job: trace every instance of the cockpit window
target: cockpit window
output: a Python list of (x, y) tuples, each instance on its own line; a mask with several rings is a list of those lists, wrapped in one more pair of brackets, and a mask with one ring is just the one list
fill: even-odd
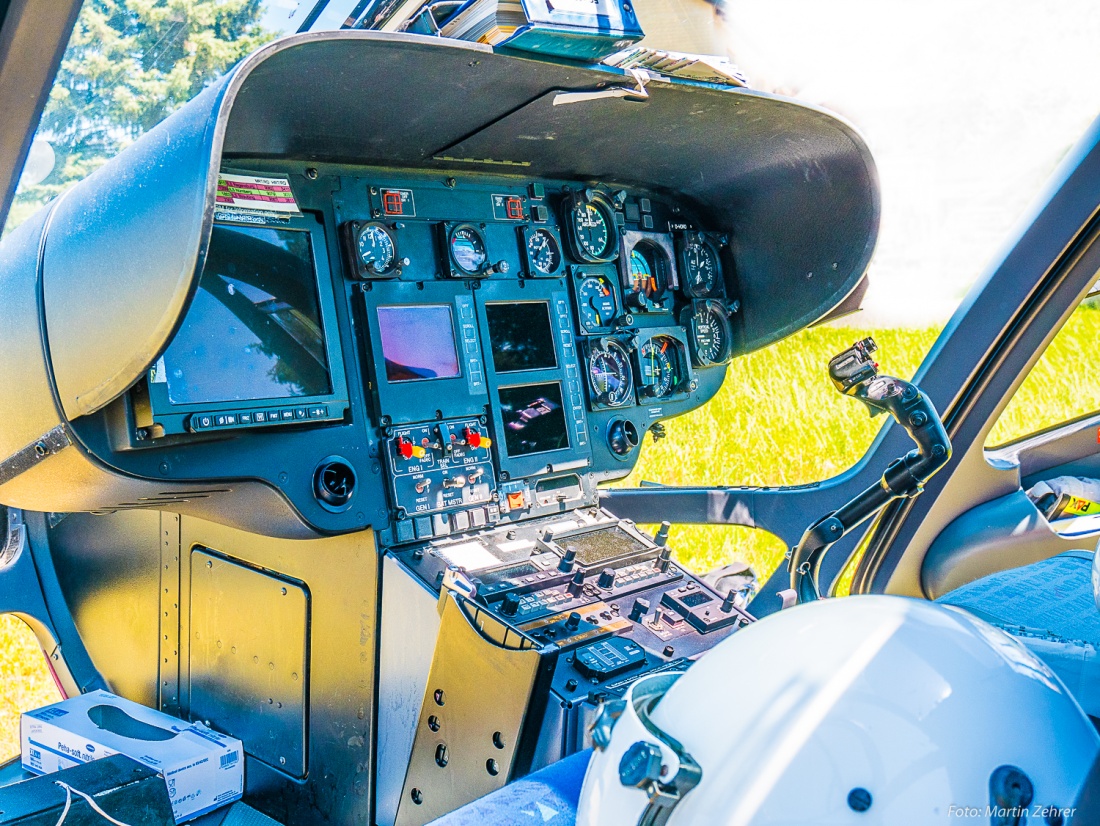
[(26, 163), (5, 230), (10, 231), (43, 205), (88, 175), (209, 85), (255, 48), (291, 30), (291, 14), (299, 4), (290, 0), (86, 0), (76, 23)]

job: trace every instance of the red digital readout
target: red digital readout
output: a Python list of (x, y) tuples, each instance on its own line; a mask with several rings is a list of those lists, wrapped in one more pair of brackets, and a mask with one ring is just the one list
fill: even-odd
[(404, 211), (401, 193), (397, 191), (387, 190), (383, 192), (383, 209), (385, 214), (390, 215), (402, 215)]

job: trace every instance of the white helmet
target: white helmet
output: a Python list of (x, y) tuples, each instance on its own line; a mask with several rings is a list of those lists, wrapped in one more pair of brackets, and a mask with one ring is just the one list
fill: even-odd
[(1014, 814), (1027, 813), (1027, 824), (1081, 823), (1072, 811), (1100, 750), (1100, 739), (1089, 720), (1053, 672), (1013, 638), (959, 609), (904, 597), (862, 596), (818, 601), (775, 614), (730, 636), (683, 674), (661, 674), (637, 680), (622, 702), (604, 704), (592, 732), (596, 745), (579, 801), (577, 826), (711, 826), (841, 824), (885, 826), (958, 823), (1017, 823)]

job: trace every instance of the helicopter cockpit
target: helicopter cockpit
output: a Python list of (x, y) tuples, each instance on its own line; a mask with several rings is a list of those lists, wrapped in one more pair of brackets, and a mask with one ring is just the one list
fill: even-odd
[[(75, 624), (46, 623), (64, 653), (51, 663), (70, 692), (100, 687), (242, 739), (248, 756), (246, 801), (283, 822), (422, 824), (588, 745), (595, 709), (644, 674), (677, 670), (751, 620), (745, 593), (716, 591), (672, 559), (667, 525), (651, 534), (624, 516), (601, 486), (624, 478), (671, 419), (708, 403), (727, 378), (730, 362), (857, 302), (878, 229), (876, 169), (859, 134), (827, 111), (746, 88), (620, 69), (418, 34), (354, 30), (297, 34), (264, 47), (0, 244), (1, 365), (0, 500), (18, 509)], [(645, 515), (651, 524), (679, 521), (672, 508)]]

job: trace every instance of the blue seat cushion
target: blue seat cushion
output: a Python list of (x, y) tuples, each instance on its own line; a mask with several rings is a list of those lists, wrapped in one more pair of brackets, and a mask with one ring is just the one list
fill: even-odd
[(587, 750), (565, 758), (506, 786), (432, 822), (429, 826), (574, 826), (581, 788), (592, 751)]
[(936, 600), (965, 609), (1017, 638), (1047, 663), (1091, 716), (1100, 717), (1100, 614), (1097, 608), (1091, 582), (1093, 552), (1070, 551), (1030, 565), (993, 574), (963, 586)]

